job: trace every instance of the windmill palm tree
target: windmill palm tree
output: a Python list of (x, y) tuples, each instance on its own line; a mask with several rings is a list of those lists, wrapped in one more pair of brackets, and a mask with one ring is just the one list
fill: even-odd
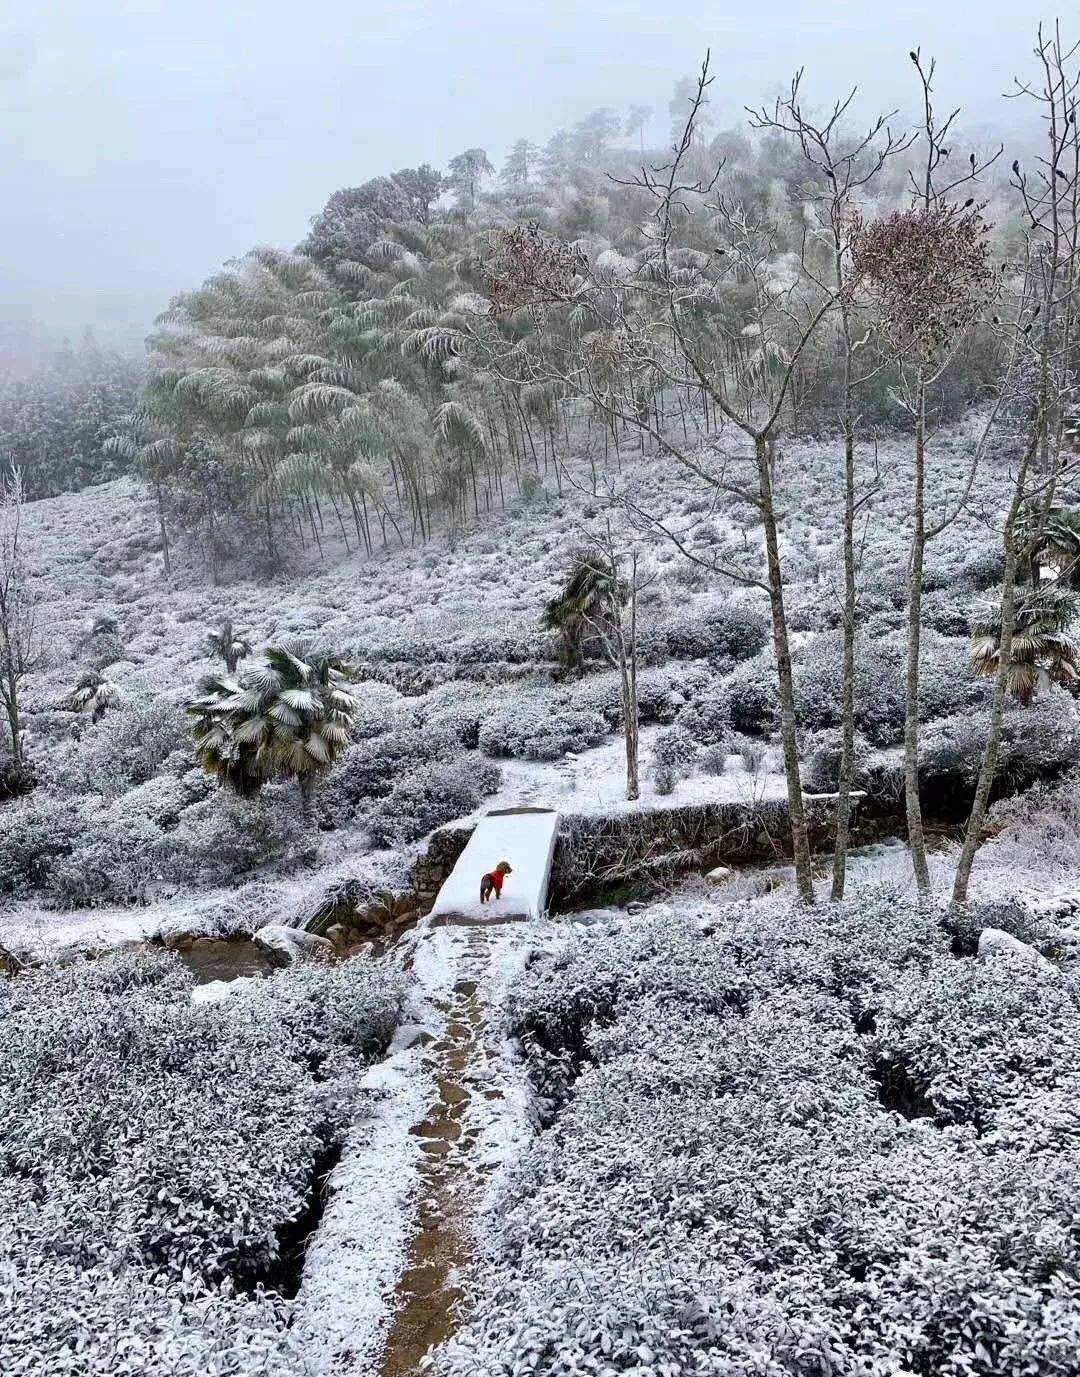
[(1044, 513), (1037, 504), (1026, 509), (1018, 526), (1018, 534), (1022, 545), (1028, 548), (1031, 565), (1033, 586), (1039, 583), (1038, 571), (1041, 564), (1047, 561), (1057, 569), (1059, 581), (1072, 588), (1080, 587), (1080, 508), (1055, 505)]
[(235, 674), (240, 660), (250, 655), (251, 647), (246, 635), (234, 627), (230, 618), (224, 618), (218, 627), (207, 634), (206, 641), (209, 652), (224, 661), (227, 674), (231, 676)]
[[(1025, 707), (1040, 689), (1055, 683), (1068, 686), (1080, 678), (1080, 643), (1071, 631), (1080, 616), (1080, 596), (1070, 591), (1052, 584), (1038, 589), (1017, 589), (1016, 623), (1012, 645), (1012, 662), (1009, 670), (1008, 689)], [(1001, 612), (999, 603), (983, 603), (977, 607), (971, 619), (972, 661), (976, 675), (993, 678), (998, 670), (1001, 630)]]
[(585, 641), (590, 626), (610, 620), (612, 606), (626, 602), (626, 590), (619, 584), (609, 559), (600, 551), (586, 550), (575, 558), (562, 591), (549, 601), (542, 616), (542, 627), (559, 633), (561, 658), (568, 667), (580, 671), (583, 666)]
[(61, 703), (61, 707), (69, 711), (89, 714), (93, 722), (97, 722), (118, 699), (119, 692), (115, 684), (96, 671), (89, 671), (81, 677), (73, 690)]
[(201, 680), (198, 696), (188, 703), (197, 756), (206, 771), (218, 777), (222, 784), (244, 795), (255, 794), (267, 779), (292, 778), (299, 783), (304, 814), (309, 816), (316, 785), (348, 744), (356, 710), (355, 699), (343, 688), (349, 669), (337, 656), (311, 652), (302, 646), (267, 646), (263, 659), (238, 676), (212, 675)]

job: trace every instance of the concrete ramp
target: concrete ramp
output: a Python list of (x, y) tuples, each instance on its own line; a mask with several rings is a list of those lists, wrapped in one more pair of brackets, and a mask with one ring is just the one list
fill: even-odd
[[(434, 925), (452, 922), (475, 923), (536, 919), (545, 911), (559, 816), (554, 810), (523, 808), (492, 812), (481, 818), (449, 877), (440, 890), (431, 912)], [(505, 859), (513, 870), (506, 878), (501, 897), (482, 905), (479, 896), (481, 877)]]

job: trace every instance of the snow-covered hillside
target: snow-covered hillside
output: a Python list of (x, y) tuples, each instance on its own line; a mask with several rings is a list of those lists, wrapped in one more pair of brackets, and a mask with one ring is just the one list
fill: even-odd
[[(761, 1373), (760, 1343), (807, 1370), (1020, 1372), (979, 1355), (1039, 1350), (1045, 1373), (1065, 1373), (1075, 1349), (1069, 1091), (1079, 793), (1080, 726), (1072, 696), (1057, 688), (1007, 712), (1002, 776), (1016, 796), (997, 802), (977, 867), (969, 925), (948, 930), (910, 904), (910, 857), (899, 840), (852, 854), (847, 905), (809, 917), (794, 907), (784, 867), (681, 881), (644, 915), (639, 904), (470, 929), (452, 923), (504, 841), (465, 857), (441, 928), (423, 922), (384, 954), (191, 992), (193, 979), (175, 953), (120, 953), (57, 971), (54, 958), (177, 933), (239, 932), (308, 918), (330, 892), (401, 892), (432, 828), (529, 806), (617, 822), (638, 812), (721, 802), (754, 810), (785, 798), (764, 595), (712, 578), (656, 529), (620, 528), (641, 559), (641, 799), (627, 801), (619, 677), (598, 659), (567, 675), (539, 619), (579, 547), (622, 507), (577, 485), (498, 512), (458, 538), (360, 557), (332, 541), (275, 583), (207, 584), (179, 549), (165, 578), (152, 501), (127, 479), (27, 508), (28, 541), (51, 658), (28, 682), (27, 743), (37, 787), (0, 805), (0, 944), (41, 969), (0, 985), (9, 1085), (1, 1126), (19, 1170), (0, 1179), (0, 1274), (20, 1336), (0, 1351), (5, 1371), (103, 1377), (409, 1372), (431, 1344), (440, 1374), (597, 1371)], [(310, 824), (294, 783), (268, 783), (257, 800), (220, 791), (196, 764), (181, 708), (210, 664), (205, 635), (224, 616), (253, 644), (316, 639), (357, 666), (355, 736), (318, 790)], [(806, 789), (830, 789), (839, 721), (837, 447), (827, 441), (795, 444), (780, 457), (790, 504), (783, 524)], [(987, 689), (971, 672), (966, 609), (999, 571), (976, 513), (995, 503), (1002, 456), (979, 475), (979, 502), (931, 549), (926, 606), (923, 766), (928, 800), (969, 791), (985, 732)], [(865, 561), (857, 695), (859, 783), (882, 801), (899, 791), (907, 441), (890, 438), (863, 459), (882, 479)], [(671, 466), (628, 453), (619, 482), (704, 557), (755, 550), (756, 526), (717, 516)], [(931, 500), (941, 507), (963, 482), (974, 426), (936, 443)], [(117, 688), (97, 722), (60, 704), (87, 665)], [(1044, 1067), (1052, 1045), (1065, 1082), (1018, 1090), (1012, 1064)], [(1024, 1185), (1028, 1129), (1039, 1139), (1038, 1177), (1056, 1182), (1052, 1206)], [(1022, 970), (1006, 955), (975, 955), (986, 926), (1025, 944)], [(948, 887), (957, 847), (943, 835), (930, 858), (935, 889)], [(1036, 1048), (1020, 1027), (1029, 1006), (1045, 1028)], [(978, 1048), (979, 1072), (971, 1083), (956, 1047)]]

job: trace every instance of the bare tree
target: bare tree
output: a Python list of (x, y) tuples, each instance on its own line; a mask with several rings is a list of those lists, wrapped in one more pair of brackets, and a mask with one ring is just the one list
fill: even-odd
[(25, 498), (21, 472), (13, 465), (0, 482), (0, 696), (7, 718), (13, 768), (20, 775), (25, 767), (20, 697), (24, 679), (43, 660), (43, 642), (37, 623), (34, 595), (26, 560), (26, 539), (23, 521)]
[[(1018, 82), (1016, 94), (1036, 101), (1046, 134), (1045, 151), (1029, 174), (1014, 161), (1011, 181), (1020, 198), (1025, 218), (1025, 252), (1020, 273), (1020, 291), (1008, 329), (1024, 375), (1035, 378), (1028, 432), (1016, 470), (1002, 533), (1005, 562), (1000, 605), (1000, 636), (987, 739), (952, 890), (953, 904), (966, 904), (971, 873), (998, 766), (1003, 719), (1013, 664), (1013, 644), (1017, 618), (1017, 582), (1041, 536), (1040, 523), (1051, 509), (1062, 471), (1062, 439), (1068, 403), (1074, 394), (1073, 364), (1080, 226), (1080, 142), (1076, 122), (1076, 99), (1080, 84), (1080, 72), (1068, 69), (1079, 45), (1064, 48), (1057, 25), (1051, 39), (1039, 29), (1035, 55), (1042, 74), (1039, 86)], [(1025, 508), (1034, 508), (1034, 521), (1020, 521)]]
[(854, 769), (855, 719), (854, 704), (857, 615), (856, 516), (874, 490), (859, 492), (856, 477), (856, 395), (879, 369), (871, 367), (858, 376), (855, 357), (866, 338), (856, 339), (849, 267), (849, 243), (857, 206), (889, 159), (909, 148), (913, 136), (895, 135), (888, 125), (889, 115), (880, 115), (863, 135), (853, 139), (846, 136), (844, 121), (855, 95), (854, 90), (821, 120), (806, 114), (801, 100), (802, 71), (794, 76), (788, 97), (777, 100), (772, 110), (751, 111), (751, 124), (758, 129), (776, 130), (795, 139), (808, 165), (817, 174), (804, 192), (816, 212), (816, 225), (810, 236), (824, 247), (829, 284), (837, 299), (842, 368), (840, 412), (844, 447), (843, 464), (844, 498), (843, 547), (844, 574), (842, 676), (842, 745), (839, 772), (831, 898), (839, 901), (844, 895)]
[(604, 600), (604, 617), (595, 617), (586, 612), (585, 621), (601, 646), (605, 657), (619, 673), (626, 759), (626, 798), (632, 801), (640, 796), (639, 769), (638, 644), (638, 595), (653, 579), (640, 574), (638, 550), (632, 546), (628, 553), (619, 545), (609, 519), (601, 538), (592, 537), (592, 547), (588, 556), (593, 565), (593, 572), (607, 590)]
[(851, 239), (852, 279), (871, 300), (881, 343), (900, 364), (900, 380), (893, 396), (912, 421), (914, 433), (914, 475), (912, 501), (912, 540), (908, 575), (907, 658), (905, 689), (904, 767), (907, 828), (916, 886), (921, 897), (928, 894), (930, 886), (918, 777), (920, 660), (924, 566), (927, 545), (958, 515), (958, 506), (937, 524), (928, 522), (926, 508), (926, 450), (928, 434), (928, 392), (941, 378), (994, 292), (986, 223), (972, 197), (959, 201), (960, 189), (971, 183), (1000, 152), (981, 162), (974, 153), (954, 174), (948, 144), (958, 110), (940, 122), (934, 109), (932, 89), (935, 63), (924, 65), (917, 49), (910, 54), (923, 90), (923, 121), (917, 132), (923, 153), (919, 175), (911, 172), (912, 206), (875, 221), (856, 220)]
[[(715, 497), (726, 496), (753, 507), (762, 520), (766, 574), (762, 579), (721, 561), (710, 562), (711, 570), (766, 591), (771, 608), (785, 774), (798, 894), (803, 902), (814, 902), (811, 860), (798, 757), (794, 691), (775, 487), (776, 441), (788, 413), (795, 378), (810, 339), (837, 301), (836, 294), (798, 272), (777, 272), (779, 227), (737, 202), (713, 195), (721, 168), (706, 182), (684, 173), (711, 79), (707, 55), (669, 164), (644, 168), (626, 184), (653, 201), (653, 215), (642, 250), (628, 266), (603, 267), (532, 225), (494, 233), (486, 265), (493, 322), (528, 309), (537, 328), (525, 339), (476, 328), (472, 334), (493, 369), (521, 385), (540, 382), (556, 387), (562, 397), (587, 400), (612, 428), (626, 427), (698, 478)], [(698, 404), (749, 442), (752, 453), (732, 453), (714, 442), (692, 445), (685, 403)], [(707, 222), (716, 247), (710, 255), (681, 247), (676, 230), (696, 213)], [(686, 437), (680, 444), (661, 409), (665, 396), (675, 398)], [(726, 308), (735, 289), (741, 302), (737, 323)], [(668, 526), (644, 512), (652, 524), (687, 550)]]

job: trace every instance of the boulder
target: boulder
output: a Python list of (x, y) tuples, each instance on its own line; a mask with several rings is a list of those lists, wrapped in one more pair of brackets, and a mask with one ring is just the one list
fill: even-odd
[(253, 934), (253, 942), (267, 954), (273, 964), (280, 967), (287, 967), (302, 961), (329, 961), (335, 956), (333, 944), (325, 938), (307, 932), (282, 925), (266, 925)]
[(978, 946), (978, 959), (999, 958), (1004, 957), (1033, 969), (1038, 969), (1056, 976), (1058, 972), (1056, 967), (1034, 948), (1001, 929), (989, 927), (984, 929), (980, 936)]
[(195, 942), (197, 934), (189, 930), (181, 929), (170, 929), (162, 932), (161, 941), (167, 950), (179, 952), (190, 950)]
[(732, 876), (733, 872), (732, 868), (721, 865), (714, 868), (708, 872), (705, 878), (712, 883), (721, 883), (726, 881)]

